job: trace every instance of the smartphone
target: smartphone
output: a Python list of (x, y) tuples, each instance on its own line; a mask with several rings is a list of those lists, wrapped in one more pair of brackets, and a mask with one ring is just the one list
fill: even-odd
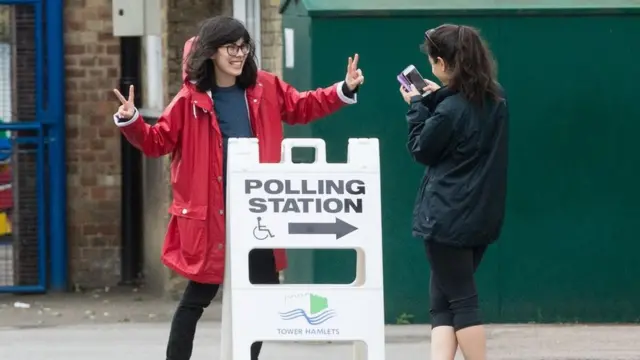
[(397, 75), (397, 79), (399, 83), (403, 86), (406, 91), (410, 91), (411, 87), (411, 84), (407, 78), (401, 73)]
[(417, 69), (414, 65), (408, 65), (401, 73), (410, 83), (414, 85), (419, 92), (420, 92), (423, 97), (427, 95), (431, 92), (425, 92), (423, 89), (428, 85)]

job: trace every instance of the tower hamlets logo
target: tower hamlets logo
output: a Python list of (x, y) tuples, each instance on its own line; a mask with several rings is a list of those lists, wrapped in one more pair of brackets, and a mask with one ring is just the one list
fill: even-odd
[(332, 318), (337, 316), (336, 311), (330, 308), (328, 298), (309, 293), (304, 293), (285, 297), (285, 302), (286, 308), (291, 310), (279, 313), (281, 319), (288, 321), (294, 320), (302, 317), (309, 325), (320, 325)]

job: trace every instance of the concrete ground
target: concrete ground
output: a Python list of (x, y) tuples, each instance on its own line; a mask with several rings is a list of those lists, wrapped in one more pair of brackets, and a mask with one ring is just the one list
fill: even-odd
[[(95, 360), (152, 360), (164, 359), (164, 347), (175, 302), (156, 298), (150, 295), (132, 291), (114, 290), (76, 294), (36, 296), (14, 296), (0, 295), (0, 360), (41, 359), (56, 360), (90, 359)], [(640, 326), (538, 325), (488, 325), (490, 360), (613, 360), (640, 359)], [(396, 325), (386, 327), (387, 343), (387, 359), (429, 359), (429, 327), (420, 325)], [(265, 345), (262, 360), (282, 360), (303, 358), (307, 360), (348, 359), (351, 354), (351, 346), (334, 344), (270, 343)], [(220, 303), (216, 302), (208, 309), (198, 330), (193, 360), (219, 358), (220, 322)]]

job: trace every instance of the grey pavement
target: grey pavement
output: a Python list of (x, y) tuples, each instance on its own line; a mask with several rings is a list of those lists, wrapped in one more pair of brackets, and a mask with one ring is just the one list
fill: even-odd
[[(155, 360), (164, 359), (164, 347), (168, 331), (168, 323), (122, 323), (116, 324), (74, 325), (37, 328), (5, 328), (0, 331), (0, 358), (4, 360), (42, 359), (53, 360), (78, 360), (82, 359), (103, 360)], [(489, 359), (499, 360), (586, 359), (640, 359), (640, 330), (636, 327), (570, 326), (489, 326)], [(387, 327), (386, 359), (429, 359), (428, 326), (399, 325)], [(347, 344), (266, 343), (261, 360), (271, 360), (306, 359), (304, 360), (350, 359), (351, 347)], [(202, 322), (199, 327), (192, 360), (219, 359), (220, 322)]]
[[(59, 295), (33, 296), (14, 296), (0, 295), (0, 360), (78, 360), (82, 359), (101, 360), (163, 360), (169, 324), (176, 302), (137, 292), (110, 291)], [(524, 324), (520, 325), (487, 325), (489, 360), (640, 360), (640, 325), (550, 325)], [(386, 327), (386, 358), (396, 360), (429, 359), (429, 325), (395, 325)], [(351, 359), (351, 347), (347, 344), (314, 343), (266, 343), (261, 360), (285, 360), (302, 358), (306, 360)], [(220, 351), (220, 303), (216, 302), (206, 311), (197, 333), (193, 360), (218, 360)], [(17, 302), (28, 304), (28, 308), (14, 306)]]

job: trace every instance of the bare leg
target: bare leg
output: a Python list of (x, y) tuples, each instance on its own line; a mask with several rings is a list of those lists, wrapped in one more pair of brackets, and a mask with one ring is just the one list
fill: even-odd
[(482, 325), (477, 325), (462, 329), (456, 332), (455, 335), (459, 344), (465, 360), (486, 360), (486, 338), (484, 328)]
[(458, 345), (456, 335), (452, 326), (439, 326), (431, 329), (431, 360), (454, 360)]

